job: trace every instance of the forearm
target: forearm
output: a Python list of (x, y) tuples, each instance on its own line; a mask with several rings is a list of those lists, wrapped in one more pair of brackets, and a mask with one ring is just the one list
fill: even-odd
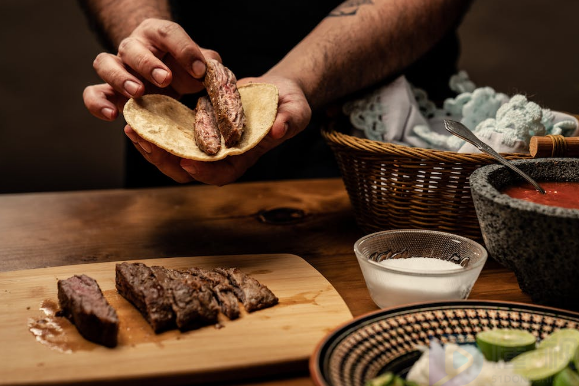
[(303, 89), (310, 104), (315, 108), (322, 106), (336, 99), (369, 86), (388, 77), (396, 75), (423, 55), (457, 25), (470, 2), (466, 0), (351, 0), (344, 3), (327, 17), (281, 61), (267, 73), (282, 76), (295, 80)]
[(108, 50), (116, 51), (120, 42), (125, 38), (144, 20), (148, 18), (157, 18), (170, 20), (171, 16), (168, 0), (78, 0), (80, 5), (84, 11), (92, 27), (97, 33)]

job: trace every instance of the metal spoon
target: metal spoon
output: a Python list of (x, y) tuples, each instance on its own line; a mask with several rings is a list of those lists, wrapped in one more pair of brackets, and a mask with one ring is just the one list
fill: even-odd
[(456, 136), (470, 143), (483, 152), (493, 157), (502, 164), (509, 168), (520, 175), (527, 181), (533, 185), (536, 190), (542, 194), (546, 194), (545, 190), (534, 180), (521, 170), (512, 164), (493, 149), (485, 143), (480, 140), (475, 134), (460, 122), (449, 120), (444, 120), (444, 124), (447, 131)]

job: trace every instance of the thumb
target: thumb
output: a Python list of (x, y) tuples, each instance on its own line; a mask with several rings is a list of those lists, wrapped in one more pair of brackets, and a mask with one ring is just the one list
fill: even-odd
[(281, 139), (285, 137), (288, 131), (289, 127), (289, 123), (283, 119), (281, 119), (278, 117), (275, 121), (270, 131), (270, 136), (274, 139)]

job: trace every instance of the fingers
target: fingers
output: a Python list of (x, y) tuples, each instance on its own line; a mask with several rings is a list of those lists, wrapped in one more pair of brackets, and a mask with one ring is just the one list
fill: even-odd
[[(119, 46), (118, 53), (119, 62), (125, 64), (147, 80), (152, 84), (161, 87), (167, 87), (171, 82), (171, 72), (168, 66), (152, 52), (149, 42), (143, 42), (138, 38), (134, 36), (130, 36), (122, 41)], [(157, 55), (164, 56), (164, 53), (158, 51)]]
[(245, 155), (238, 157), (228, 157), (222, 160), (213, 162), (204, 162), (185, 159), (181, 159), (180, 166), (196, 180), (203, 183), (212, 185), (221, 186), (231, 183), (238, 179), (246, 170), (249, 166), (245, 167), (245, 162), (240, 163), (234, 158), (244, 158)]
[(259, 145), (240, 156), (228, 157), (222, 160), (214, 162), (204, 162), (187, 159), (182, 159), (173, 155), (159, 148), (153, 144), (141, 138), (128, 124), (125, 128), (125, 133), (133, 143), (135, 147), (145, 159), (154, 165), (163, 173), (177, 182), (182, 183), (186, 183), (195, 180), (207, 184), (221, 186), (234, 182), (267, 151), (274, 146), (272, 139), (266, 138)]
[(208, 49), (201, 48), (201, 51), (205, 59), (212, 59), (216, 60), (221, 63), (222, 63), (222, 60), (220, 56), (216, 51)]
[(196, 180), (203, 183), (212, 185), (221, 186), (235, 181), (242, 174), (237, 172), (233, 164), (226, 157), (226, 159), (214, 162), (204, 162), (185, 159), (181, 159), (180, 166), (184, 170)]
[(270, 138), (266, 137), (254, 148), (240, 155), (228, 157), (222, 160), (213, 162), (203, 162), (186, 159), (182, 159), (180, 163), (181, 167), (191, 175), (196, 180), (203, 183), (212, 185), (221, 186), (234, 182), (239, 178), (252, 166), (256, 163), (261, 156), (276, 145), (275, 141)]
[[(189, 36), (181, 26), (176, 23), (170, 21), (157, 19), (147, 19), (136, 29), (134, 34), (137, 39), (141, 39), (149, 45), (150, 44), (161, 52), (168, 53), (177, 60), (182, 67), (195, 78), (200, 79), (205, 75), (205, 60), (200, 48)], [(159, 53), (156, 54), (159, 58)]]
[[(168, 55), (164, 60), (167, 65), (173, 70), (172, 74), (173, 80), (171, 86), (180, 96), (188, 93), (196, 93), (204, 89), (202, 81), (191, 76), (177, 61), (177, 60), (170, 55)], [(214, 59), (221, 62), (221, 57), (216, 51), (204, 49), (200, 49), (206, 59)]]
[(217, 52), (200, 48), (178, 24), (166, 20), (152, 19), (147, 19), (137, 27), (131, 35), (120, 43), (118, 55), (103, 53), (99, 54), (94, 61), (93, 66), (98, 75), (117, 92), (127, 98), (138, 97), (153, 89), (166, 89), (170, 84), (179, 95), (198, 92), (203, 88), (201, 81), (205, 73), (205, 57), (222, 60)]
[(164, 174), (176, 181), (176, 182), (183, 183), (191, 182), (193, 179), (179, 164), (180, 158), (171, 154), (149, 142), (141, 138), (131, 127), (127, 125), (124, 130), (126, 134), (133, 143), (135, 147), (145, 159), (154, 165)]
[(106, 53), (102, 53), (98, 55), (93, 63), (93, 67), (101, 79), (112, 86), (112, 88), (120, 94), (127, 98), (138, 97), (144, 94), (145, 88), (142, 82), (135, 76), (130, 73), (125, 67), (122, 61), (119, 57)]
[(86, 87), (83, 92), (83, 100), (87, 108), (91, 114), (100, 119), (111, 121), (117, 118), (127, 100), (124, 96), (117, 94), (109, 84), (99, 84)]
[(171, 86), (178, 93), (176, 94), (182, 95), (190, 93), (196, 93), (204, 89), (203, 83), (199, 80), (194, 78), (179, 64), (176, 61), (172, 56), (166, 56), (165, 62), (172, 70), (172, 78), (173, 78)]
[(254, 164), (257, 160), (266, 150), (265, 148), (255, 148), (246, 153), (241, 156), (231, 157), (215, 162), (203, 162), (186, 159), (182, 159), (169, 153), (140, 137), (131, 127), (127, 125), (124, 130), (126, 134), (133, 143), (135, 147), (145, 159), (154, 165), (163, 173), (177, 182), (182, 183), (186, 183), (195, 180), (204, 183), (218, 186), (222, 186), (233, 182), (239, 178), (248, 168)]
[(291, 138), (303, 130), (309, 122), (311, 115), (311, 109), (307, 103), (288, 103), (283, 100), (278, 107), (278, 113), (270, 131), (270, 137), (277, 140), (285, 139), (286, 140)]
[(273, 139), (277, 139), (277, 140), (281, 139), (285, 137), (289, 129), (289, 124), (288, 119), (279, 115), (278, 115), (270, 131), (270, 135)]

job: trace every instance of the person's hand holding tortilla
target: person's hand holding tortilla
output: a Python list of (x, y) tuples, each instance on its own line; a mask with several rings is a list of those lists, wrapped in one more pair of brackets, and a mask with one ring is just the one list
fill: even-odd
[(134, 143), (144, 157), (166, 175), (179, 182), (188, 182), (194, 180), (215, 185), (223, 185), (236, 180), (267, 151), (303, 130), (310, 120), (311, 110), (301, 90), (295, 83), (281, 77), (266, 76), (259, 78), (247, 78), (239, 81), (238, 85), (247, 119), (246, 131), (238, 146), (228, 148), (223, 146), (218, 154), (211, 156), (204, 153), (198, 148), (193, 137), (194, 112), (188, 108), (173, 100), (167, 100), (155, 95), (144, 97), (154, 103), (147, 107), (147, 102), (138, 104), (138, 100), (130, 101), (125, 112), (125, 119), (134, 126), (138, 126), (136, 130), (129, 126), (125, 127), (125, 132)]
[(103, 52), (96, 57), (93, 66), (98, 75), (105, 83), (86, 87), (83, 96), (86, 107), (95, 117), (109, 121), (116, 119), (128, 99), (140, 97), (145, 94), (163, 94), (178, 98), (182, 95), (202, 91), (204, 87), (202, 81), (205, 74), (205, 59), (222, 60), (217, 52), (199, 47), (179, 25), (171, 21), (158, 19), (147, 19), (142, 23), (126, 38), (120, 42), (117, 55)]

